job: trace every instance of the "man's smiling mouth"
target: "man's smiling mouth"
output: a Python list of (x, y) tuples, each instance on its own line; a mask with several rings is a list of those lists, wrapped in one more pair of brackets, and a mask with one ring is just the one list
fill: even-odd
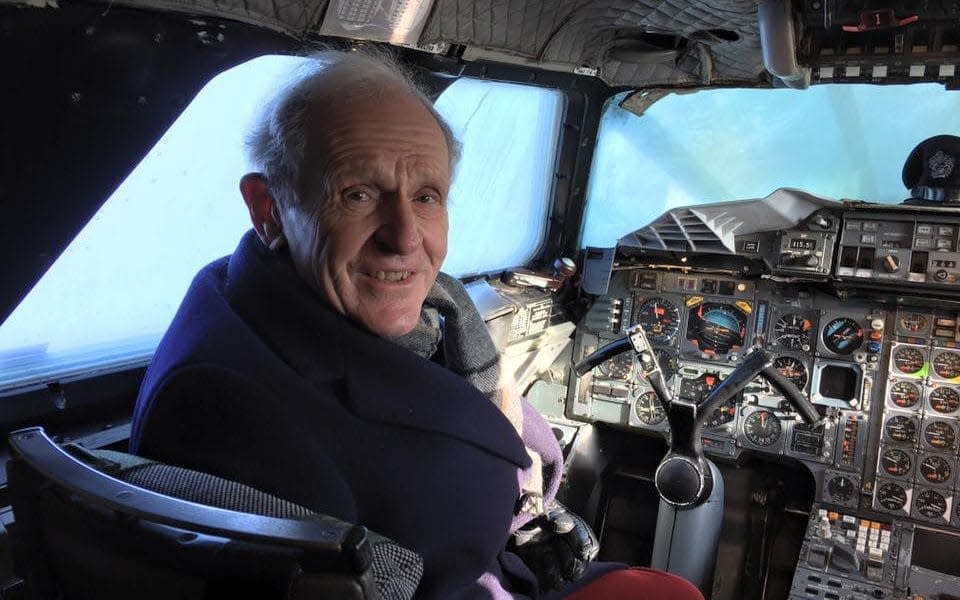
[(367, 274), (377, 280), (397, 282), (406, 280), (410, 275), (412, 271), (387, 271), (377, 270)]

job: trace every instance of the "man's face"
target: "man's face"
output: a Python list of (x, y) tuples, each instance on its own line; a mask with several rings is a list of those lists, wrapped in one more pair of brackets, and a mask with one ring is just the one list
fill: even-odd
[(336, 310), (380, 336), (398, 336), (410, 332), (418, 322), (421, 306), (433, 283), (446, 253), (448, 223), (446, 203), (450, 177), (448, 149), (440, 128), (426, 108), (410, 95), (398, 91), (320, 106), (311, 120), (301, 179), (300, 206), (283, 217), (284, 229), (297, 270)]

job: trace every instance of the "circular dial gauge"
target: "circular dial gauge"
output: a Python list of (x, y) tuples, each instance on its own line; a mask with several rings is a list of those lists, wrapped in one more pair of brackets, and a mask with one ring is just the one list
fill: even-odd
[(919, 373), (924, 370), (926, 361), (924, 355), (919, 349), (909, 346), (900, 346), (893, 352), (893, 361), (896, 369), (905, 374), (912, 375)]
[(929, 400), (930, 406), (934, 411), (945, 414), (954, 412), (960, 408), (960, 394), (954, 389), (949, 387), (941, 386), (932, 390), (929, 395)]
[(894, 511), (902, 509), (906, 504), (908, 500), (906, 490), (901, 486), (892, 482), (885, 482), (877, 489), (877, 502), (884, 508), (888, 510)]
[(932, 362), (933, 371), (941, 378), (950, 380), (960, 377), (960, 353), (948, 352), (942, 352), (935, 357)]
[[(721, 382), (719, 375), (715, 373), (705, 373), (696, 378), (684, 378), (680, 385), (679, 395), (700, 405)], [(737, 396), (725, 402), (713, 412), (705, 423), (705, 427), (709, 428), (718, 427), (732, 421), (736, 414)]]
[(680, 314), (678, 308), (666, 299), (655, 297), (643, 301), (636, 310), (634, 314), (634, 323), (642, 326), (650, 343), (665, 343), (671, 340), (677, 332), (680, 324)]
[(956, 433), (953, 427), (947, 422), (938, 420), (929, 423), (925, 428), (923, 433), (924, 439), (929, 446), (938, 449), (952, 449), (956, 441)]
[(952, 472), (951, 465), (943, 458), (935, 455), (926, 457), (920, 462), (919, 469), (920, 473), (925, 480), (931, 483), (937, 484), (944, 483), (950, 479)]
[(703, 402), (707, 397), (721, 382), (719, 374), (715, 373), (705, 373), (696, 378), (683, 378), (680, 384), (679, 395), (684, 398), (699, 404)]
[(705, 427), (710, 428), (719, 427), (729, 423), (734, 420), (736, 413), (736, 400), (732, 399), (724, 402), (719, 408), (715, 409), (709, 418), (705, 423)]
[(888, 437), (894, 441), (908, 443), (914, 443), (916, 439), (917, 427), (914, 421), (908, 417), (898, 415), (889, 419), (885, 425), (885, 431)]
[(892, 402), (897, 406), (903, 408), (909, 408), (915, 406), (919, 401), (921, 397), (921, 392), (919, 387), (914, 383), (907, 381), (898, 381), (889, 388), (889, 395)]
[(710, 356), (727, 354), (732, 350), (743, 346), (745, 340), (747, 316), (745, 312), (736, 306), (724, 303), (712, 302), (703, 302), (691, 308), (689, 314), (689, 322), (687, 330), (687, 338), (704, 354)]
[(824, 344), (828, 350), (836, 354), (843, 355), (849, 355), (862, 345), (863, 337), (863, 331), (859, 324), (854, 320), (846, 317), (831, 320), (824, 328), (822, 332), (822, 337)]
[(627, 380), (631, 377), (633, 366), (633, 352), (624, 352), (600, 364), (598, 368), (602, 376), (612, 379)]
[(761, 409), (748, 415), (744, 420), (743, 425), (744, 434), (750, 442), (758, 446), (769, 446), (776, 442), (781, 436), (781, 426), (779, 420), (774, 413), (768, 410)]
[(927, 327), (928, 321), (926, 317), (917, 313), (905, 313), (900, 316), (899, 323), (902, 330), (911, 333), (917, 333), (922, 331)]
[(827, 491), (832, 500), (837, 503), (846, 503), (853, 499), (856, 492), (855, 486), (852, 480), (845, 476), (839, 475), (830, 479), (827, 484)]
[(880, 464), (883, 471), (890, 475), (897, 476), (903, 476), (909, 473), (912, 463), (910, 456), (902, 450), (893, 448), (884, 451), (880, 460)]
[(803, 390), (807, 383), (808, 379), (807, 370), (803, 362), (793, 357), (787, 356), (781, 356), (774, 360), (773, 365), (778, 371), (792, 382), (799, 390)]
[(813, 329), (813, 322), (800, 313), (792, 313), (780, 317), (774, 327), (774, 341), (778, 344), (787, 348), (799, 350), (809, 345), (810, 339), (810, 335)]
[(676, 373), (679, 367), (678, 361), (675, 355), (666, 349), (658, 348), (653, 351), (663, 376), (665, 382), (669, 382)]
[(647, 425), (655, 425), (661, 423), (666, 418), (666, 414), (662, 405), (657, 397), (655, 392), (648, 391), (637, 397), (635, 404), (635, 412), (638, 419), (643, 423)]
[(947, 502), (943, 495), (935, 490), (924, 490), (917, 496), (916, 503), (917, 512), (928, 518), (933, 519), (941, 517), (947, 512)]

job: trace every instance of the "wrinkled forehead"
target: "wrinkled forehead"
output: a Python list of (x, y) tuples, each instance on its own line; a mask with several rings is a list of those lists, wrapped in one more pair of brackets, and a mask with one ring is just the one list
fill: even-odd
[[(385, 87), (355, 86), (351, 89), (340, 89), (315, 98), (308, 112), (305, 159), (315, 167), (330, 168), (344, 160), (359, 159), (372, 154), (394, 154), (427, 165), (434, 163), (449, 164), (449, 151), (442, 130), (434, 117), (418, 98), (398, 86)], [(449, 177), (448, 169), (441, 170)]]

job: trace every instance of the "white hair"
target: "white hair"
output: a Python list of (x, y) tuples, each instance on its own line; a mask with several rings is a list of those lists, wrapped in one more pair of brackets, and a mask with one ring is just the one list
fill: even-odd
[(250, 161), (265, 176), (272, 194), (282, 208), (298, 205), (302, 185), (300, 168), (304, 159), (307, 140), (310, 110), (317, 97), (353, 86), (366, 86), (380, 90), (391, 87), (399, 87), (423, 103), (435, 119), (446, 141), (452, 174), (461, 154), (461, 147), (449, 126), (437, 112), (428, 96), (392, 55), (384, 51), (365, 48), (359, 51), (322, 50), (311, 55), (290, 83), (281, 90), (267, 106), (248, 136), (247, 147)]

